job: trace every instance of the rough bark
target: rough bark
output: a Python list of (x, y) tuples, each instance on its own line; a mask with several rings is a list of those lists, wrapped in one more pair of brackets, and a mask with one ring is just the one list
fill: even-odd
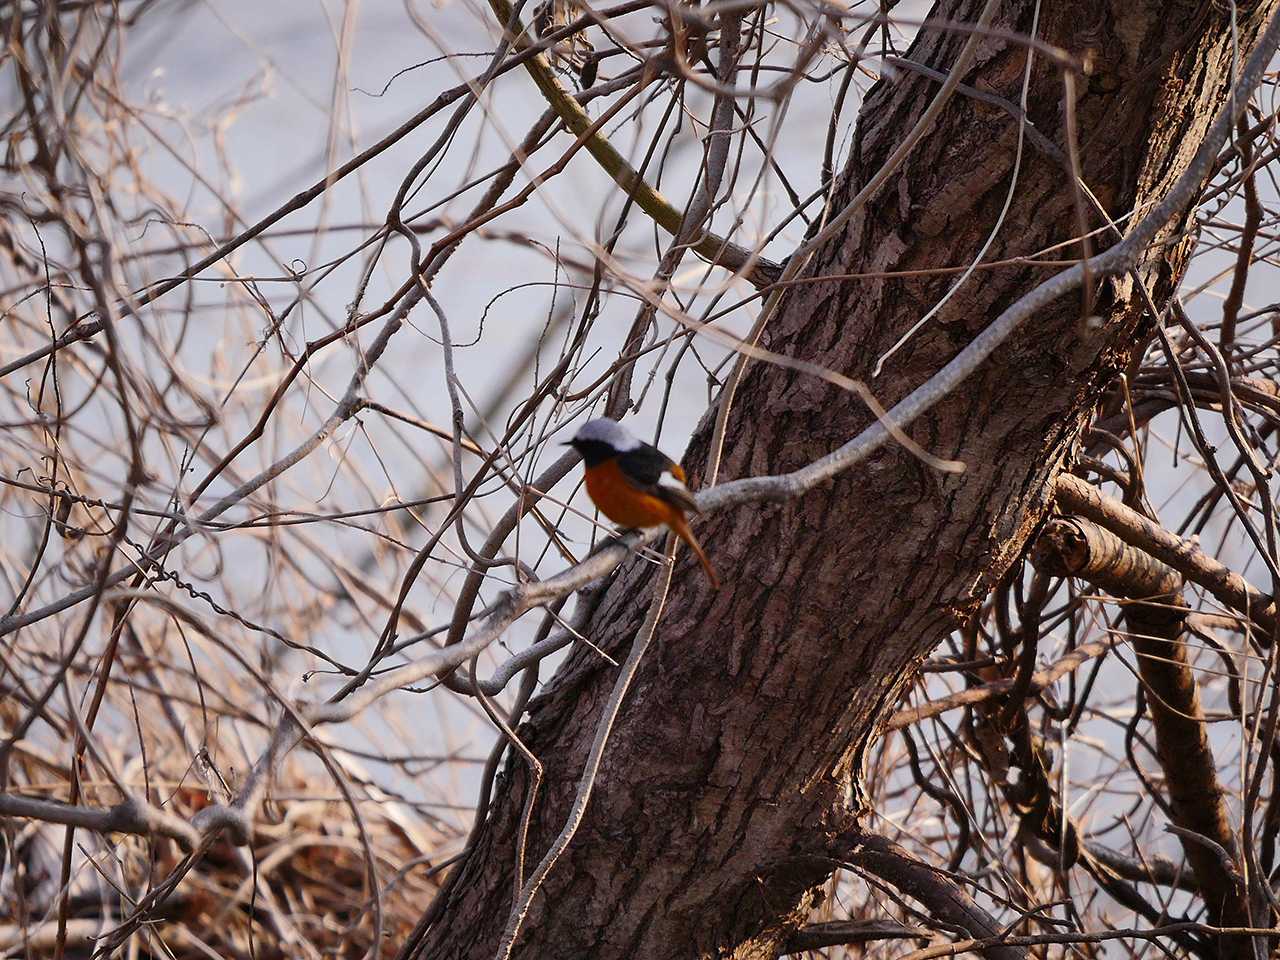
[[(968, 463), (964, 475), (937, 475), (895, 446), (883, 450), (865, 467), (794, 503), (729, 511), (704, 520), (697, 531), (727, 582), (714, 594), (684, 554), (657, 635), (618, 717), (584, 824), (536, 899), (513, 956), (548, 958), (773, 957), (805, 916), (862, 807), (858, 784), (862, 757), (879, 721), (909, 685), (923, 656), (969, 615), (1026, 545), (1051, 499), (1053, 478), (1070, 458), (1090, 411), (1141, 335), (1142, 305), (1127, 279), (1098, 291), (1099, 330), (1085, 331), (1078, 297), (1057, 303), (910, 431), (926, 449)], [(1232, 46), (1226, 14), (1212, 4), (1138, 0), (1043, 0), (1039, 36), (1091, 64), (1075, 103), (1084, 176), (1113, 216), (1146, 207), (1185, 168), (1228, 87)], [(1004, 109), (960, 95), (890, 183), (814, 260), (809, 276), (929, 269), (967, 263), (986, 241), (1010, 186), (1017, 126)], [(868, 380), (886, 406), (929, 377), (997, 313), (1047, 274), (1045, 269), (1018, 265), (980, 271), (872, 382), (874, 360), (946, 293), (955, 275), (830, 280), (794, 286), (764, 336), (767, 348)], [(728, 429), (722, 479), (791, 470), (827, 453), (870, 422), (857, 398), (811, 376), (757, 362), (741, 385)], [(614, 670), (585, 644), (569, 659), (534, 704), (519, 734), (546, 766), (525, 862), (535, 863), (564, 821)], [(434, 959), (492, 957), (511, 906), (517, 831), (527, 780), (517, 757), (497, 784), (490, 819), (419, 954)], [(1031, 254), (1071, 236), (1076, 210), (1063, 168), (1028, 141), (1017, 192), (988, 260)], [(874, 87), (862, 110), (851, 156), (832, 201), (838, 210), (874, 172), (935, 93), (936, 81), (906, 71)], [(618, 575), (593, 617), (592, 640), (614, 654), (628, 646), (645, 614), (654, 567), (636, 561)], [(964, 83), (1016, 103), (1025, 65), (1026, 47), (988, 37)], [(1038, 58), (1030, 92), (1030, 120), (1061, 148), (1065, 145), (1062, 80), (1058, 67)], [(1178, 237), (1139, 269), (1160, 302), (1180, 276), (1190, 244)], [(910, 59), (945, 72), (964, 37), (928, 29), (909, 52)], [(1240, 46), (1246, 53), (1277, 0), (1240, 6)], [(995, 26), (1029, 33), (1034, 2), (1008, 0)], [(942, 0), (931, 14), (943, 21), (974, 21), (980, 2)], [(696, 481), (707, 452), (708, 418), (684, 459)]]

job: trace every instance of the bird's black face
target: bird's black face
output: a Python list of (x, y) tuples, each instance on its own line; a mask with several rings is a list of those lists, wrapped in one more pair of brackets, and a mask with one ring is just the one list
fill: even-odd
[(576, 438), (567, 444), (577, 450), (588, 467), (595, 466), (616, 456), (616, 450), (606, 442), (594, 440), (585, 440)]

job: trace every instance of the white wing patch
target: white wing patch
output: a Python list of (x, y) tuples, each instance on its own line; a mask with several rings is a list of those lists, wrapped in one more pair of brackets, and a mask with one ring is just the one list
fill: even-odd
[(686, 485), (677, 478), (669, 471), (664, 471), (660, 476), (658, 482), (659, 486), (687, 496), (691, 495)]
[(659, 477), (657, 487), (666, 492), (664, 498), (674, 503), (687, 512), (696, 513), (700, 512), (696, 501), (686, 485), (668, 470), (663, 472)]

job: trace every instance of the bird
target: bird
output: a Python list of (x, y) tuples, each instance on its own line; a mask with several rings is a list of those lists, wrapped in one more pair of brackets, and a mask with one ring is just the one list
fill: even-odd
[(626, 529), (641, 529), (665, 525), (695, 552), (714, 590), (719, 588), (719, 580), (710, 561), (689, 527), (685, 513), (701, 513), (687, 485), (683, 468), (655, 447), (636, 438), (620, 423), (610, 418), (598, 418), (583, 424), (572, 439), (565, 444), (574, 448), (584, 460), (587, 492), (595, 506), (608, 518)]

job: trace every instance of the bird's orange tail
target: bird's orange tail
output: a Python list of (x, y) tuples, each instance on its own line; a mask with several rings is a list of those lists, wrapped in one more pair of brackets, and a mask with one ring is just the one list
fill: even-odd
[(681, 540), (689, 546), (696, 555), (706, 574), (713, 589), (719, 589), (720, 582), (707, 556), (689, 528), (688, 523), (682, 515), (676, 520), (670, 524), (671, 528)]

